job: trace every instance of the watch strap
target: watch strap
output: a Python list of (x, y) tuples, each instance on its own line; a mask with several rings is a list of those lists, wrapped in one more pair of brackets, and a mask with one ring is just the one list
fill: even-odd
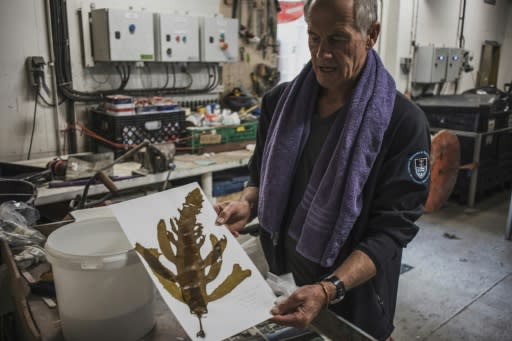
[(330, 282), (334, 285), (336, 289), (336, 293), (334, 298), (328, 302), (330, 303), (328, 304), (336, 304), (340, 302), (345, 297), (345, 293), (346, 291), (344, 283), (335, 275), (330, 275), (323, 280), (326, 281)]

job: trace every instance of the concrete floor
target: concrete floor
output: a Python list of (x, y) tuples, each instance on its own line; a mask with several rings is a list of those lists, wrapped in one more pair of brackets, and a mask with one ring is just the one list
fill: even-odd
[[(401, 275), (395, 322), (396, 329), (393, 334), (394, 340), (497, 340), (512, 340), (512, 242), (503, 239), (510, 196), (510, 191), (504, 191), (480, 202), (472, 209), (450, 202), (441, 211), (425, 215), (418, 221), (420, 232), (404, 251), (402, 262), (414, 267)], [(457, 239), (446, 238), (445, 234), (454, 235)]]

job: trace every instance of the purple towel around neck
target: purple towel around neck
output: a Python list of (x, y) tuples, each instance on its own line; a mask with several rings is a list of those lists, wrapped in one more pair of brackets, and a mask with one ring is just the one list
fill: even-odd
[[(297, 241), (297, 251), (306, 258), (325, 267), (332, 266), (358, 217), (362, 208), (362, 192), (382, 144), (383, 137), (391, 119), (396, 93), (394, 80), (385, 69), (375, 50), (370, 50), (358, 82), (347, 105), (346, 119), (336, 118), (324, 143), (313, 169), (303, 197), (296, 210), (290, 224), (289, 235)], [(264, 150), (260, 180), (258, 215), (261, 226), (275, 238), (279, 233), (287, 207), (292, 183), (299, 159), (310, 132), (311, 117), (316, 110), (316, 101), (320, 88), (309, 62), (297, 77), (286, 87), (274, 111), (270, 125)]]

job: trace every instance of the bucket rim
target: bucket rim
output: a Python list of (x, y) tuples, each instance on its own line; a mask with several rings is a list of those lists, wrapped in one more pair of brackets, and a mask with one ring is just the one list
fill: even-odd
[[(50, 263), (58, 262), (73, 263), (83, 263), (84, 261), (94, 261), (104, 263), (111, 263), (119, 261), (125, 261), (130, 254), (135, 254), (135, 248), (130, 244), (125, 249), (114, 252), (99, 252), (92, 255), (82, 254), (75, 254), (59, 250), (52, 245), (53, 239), (58, 233), (62, 233), (69, 229), (76, 228), (76, 225), (83, 224), (92, 224), (96, 221), (106, 222), (113, 222), (118, 225), (120, 224), (115, 217), (96, 217), (88, 219), (80, 220), (63, 226), (51, 233), (48, 237), (44, 246)], [(124, 234), (121, 229), (121, 233)]]

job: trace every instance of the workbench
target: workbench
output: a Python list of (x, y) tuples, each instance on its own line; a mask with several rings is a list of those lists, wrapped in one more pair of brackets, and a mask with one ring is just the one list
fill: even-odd
[[(253, 152), (246, 150), (237, 150), (207, 155), (200, 155), (190, 154), (176, 155), (174, 159), (174, 163), (176, 167), (170, 174), (169, 180), (173, 180), (199, 176), (201, 177), (200, 185), (207, 196), (212, 200), (212, 177), (213, 173), (234, 168), (243, 167), (247, 165)], [(44, 205), (71, 200), (77, 196), (82, 194), (84, 186), (74, 186), (55, 188), (49, 188), (47, 184), (39, 187), (37, 197), (35, 202), (36, 206)], [(160, 173), (151, 174), (118, 181), (115, 184), (119, 190), (123, 190), (162, 183), (167, 179), (168, 171)], [(132, 171), (140, 167), (140, 163), (130, 162), (127, 162), (114, 165), (114, 176), (128, 176), (132, 174)], [(90, 186), (88, 195), (95, 195), (107, 193), (108, 189), (102, 184)], [(45, 167), (49, 159), (39, 159), (21, 162), (22, 164), (34, 166)]]

